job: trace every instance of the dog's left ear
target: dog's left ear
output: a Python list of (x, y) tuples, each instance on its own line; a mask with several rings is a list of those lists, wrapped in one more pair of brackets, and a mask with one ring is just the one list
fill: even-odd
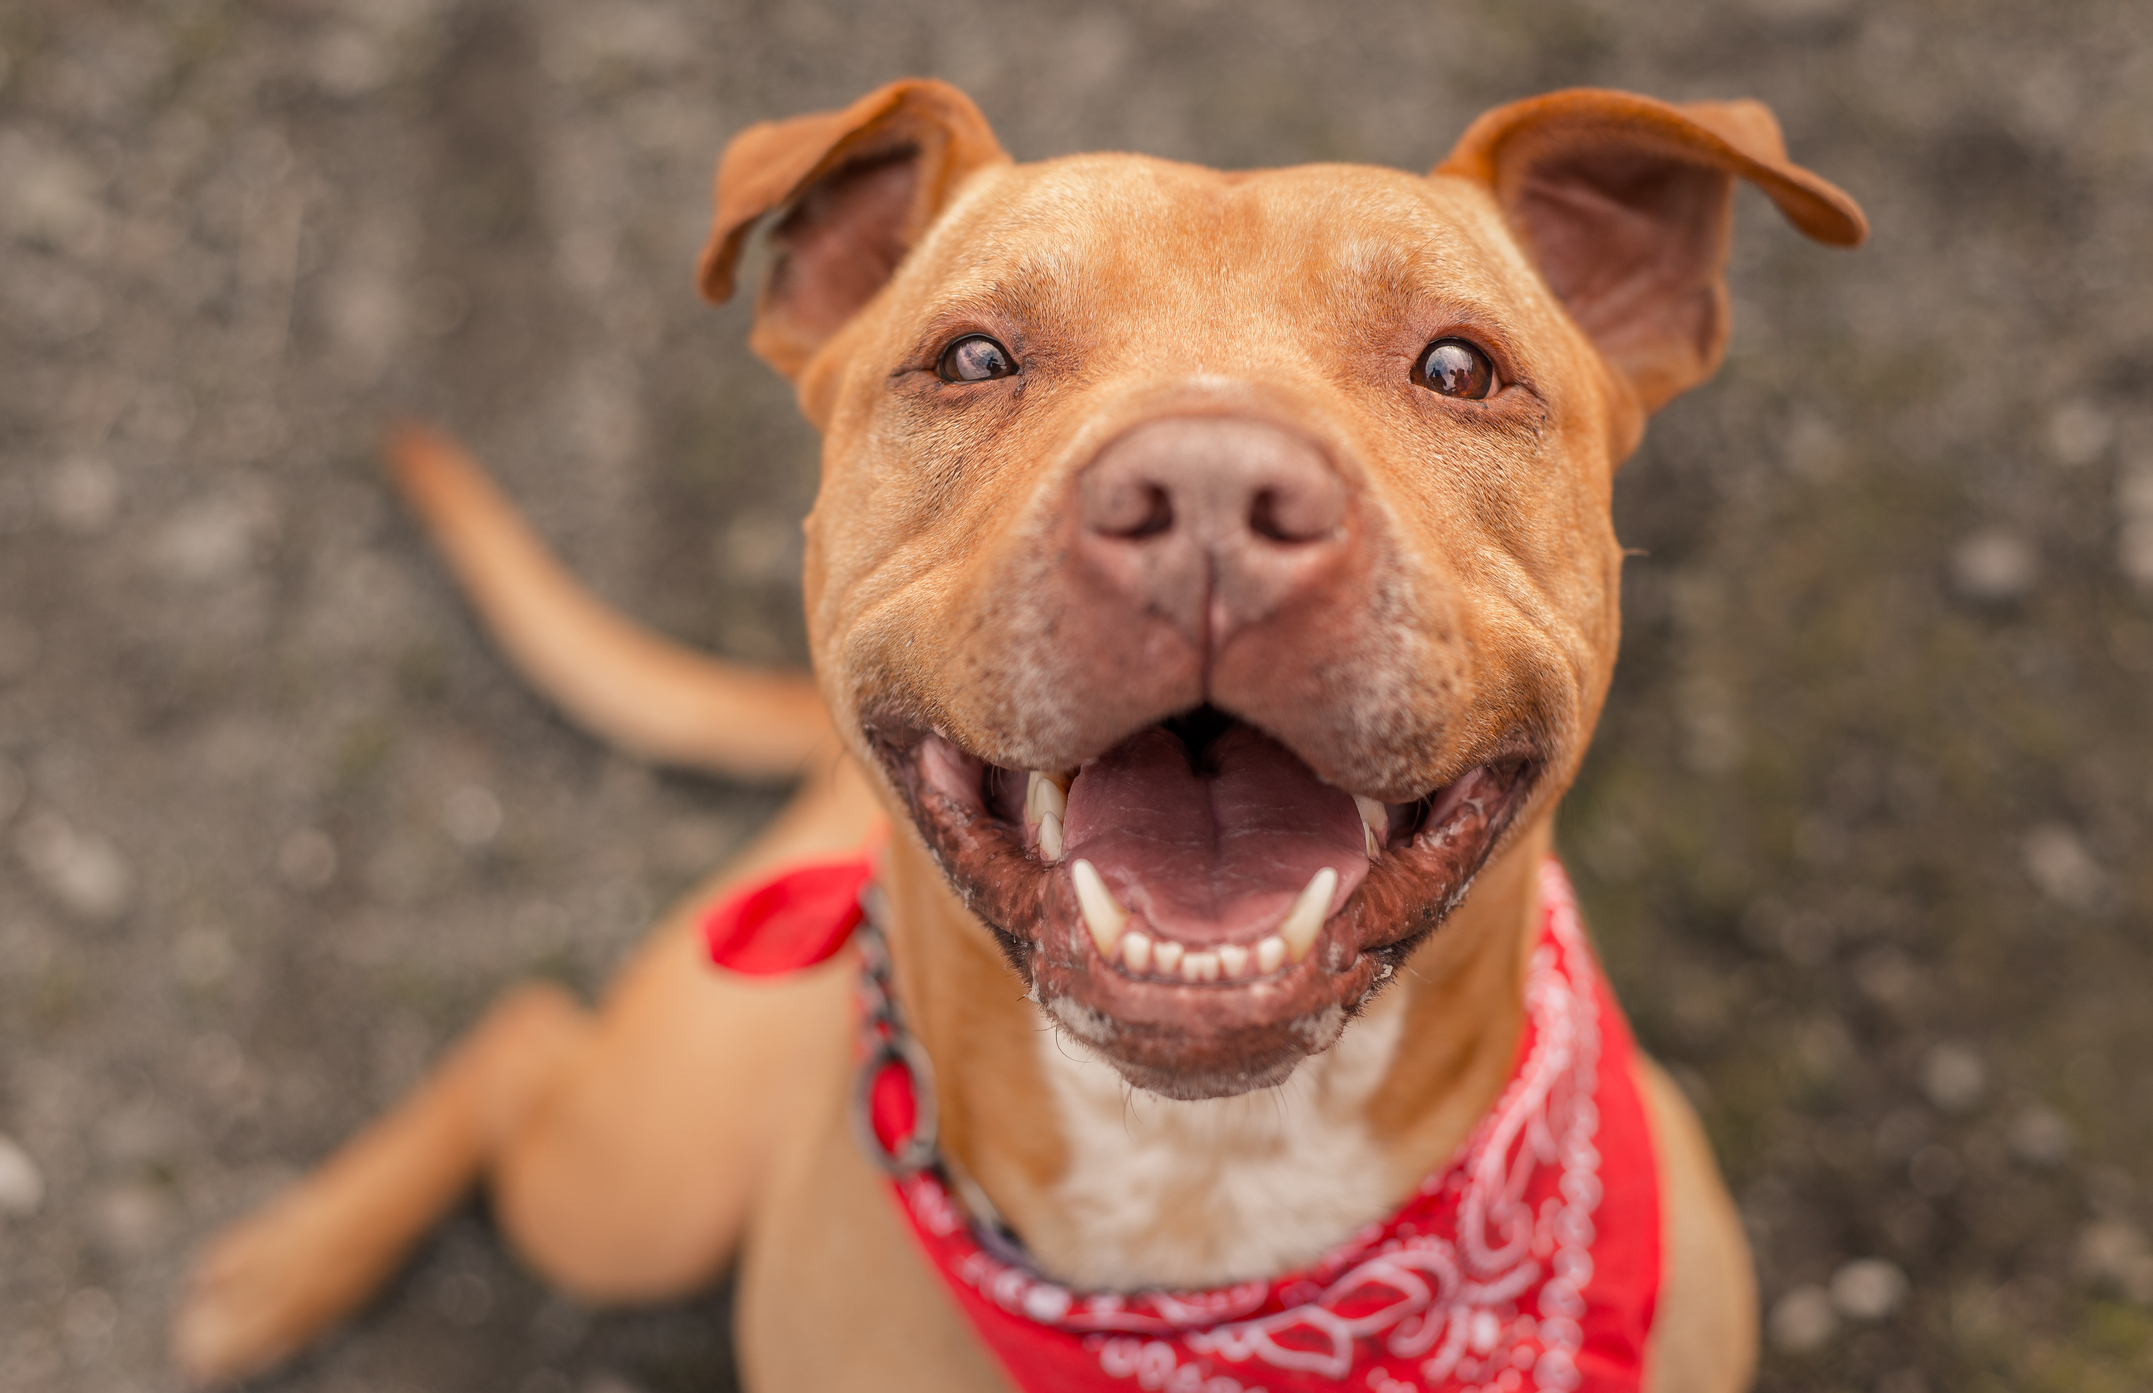
[(1855, 246), (1866, 238), (1867, 223), (1855, 202), (1834, 185), (1788, 161), (1779, 126), (1767, 107), (1751, 100), (1673, 105), (1630, 93), (1573, 88), (1498, 108), (1476, 119), (1434, 174), (1468, 178), (1491, 190), (1514, 234), (1562, 303), (1648, 413), (1712, 374), (1724, 353), (1729, 320), (1724, 278), (1735, 175), (1758, 185), (1801, 232), (1830, 245)]
[(715, 303), (730, 298), (737, 259), (754, 224), (770, 213), (783, 211), (771, 237), (778, 253), (758, 304), (750, 346), (788, 379), (887, 282), (901, 259), (969, 173), (1008, 159), (979, 110), (961, 91), (939, 80), (910, 79), (888, 84), (842, 110), (753, 125), (728, 144), (716, 176), (716, 219), (698, 269), (702, 293)]

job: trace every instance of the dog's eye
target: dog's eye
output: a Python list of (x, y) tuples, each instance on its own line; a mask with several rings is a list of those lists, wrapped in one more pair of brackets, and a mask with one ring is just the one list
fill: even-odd
[(1478, 347), (1463, 339), (1445, 338), (1430, 344), (1416, 365), (1413, 376), (1416, 383), (1445, 396), (1473, 400), (1484, 399), (1495, 381), (1493, 366), (1487, 355)]
[(1006, 377), (1015, 374), (1018, 366), (1003, 345), (987, 335), (974, 334), (961, 338), (947, 347), (939, 359), (938, 374), (945, 382), (978, 382)]

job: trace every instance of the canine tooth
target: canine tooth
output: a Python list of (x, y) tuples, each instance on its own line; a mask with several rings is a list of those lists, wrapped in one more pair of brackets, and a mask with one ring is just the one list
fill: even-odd
[(1162, 938), (1155, 941), (1153, 949), (1153, 959), (1157, 969), (1161, 973), (1171, 975), (1176, 973), (1185, 951), (1183, 945), (1174, 940)]
[(1190, 951), (1181, 959), (1180, 974), (1185, 982), (1206, 982), (1218, 980), (1220, 965), (1219, 956), (1215, 951)]
[(1364, 824), (1364, 834), (1367, 850), (1371, 860), (1379, 856), (1388, 836), (1389, 826), (1389, 814), (1387, 806), (1379, 800), (1356, 794), (1354, 799)]
[(1119, 944), (1123, 961), (1131, 972), (1141, 974), (1148, 970), (1153, 953), (1153, 940), (1141, 931), (1131, 930), (1124, 935)]
[(1337, 873), (1333, 868), (1324, 867), (1318, 870), (1297, 898), (1278, 930), (1294, 962), (1299, 962), (1307, 956), (1327, 916), (1330, 900), (1337, 884)]
[(1283, 938), (1273, 933), (1259, 941), (1255, 949), (1255, 960), (1258, 974), (1267, 975), (1277, 970), (1283, 963), (1287, 954), (1287, 947)]
[(1223, 975), (1230, 979), (1245, 975), (1251, 956), (1248, 948), (1237, 945), (1222, 945), (1216, 952)]
[(1053, 812), (1047, 812), (1039, 819), (1037, 831), (1037, 846), (1043, 858), (1050, 861), (1060, 861), (1064, 848), (1062, 819)]
[(1102, 957), (1111, 960), (1126, 925), (1128, 914), (1114, 899), (1097, 870), (1089, 861), (1080, 858), (1071, 863), (1071, 874), (1083, 919)]
[(1047, 815), (1060, 820), (1066, 818), (1066, 783), (1060, 781), (1060, 776), (1030, 770), (1028, 777), (1025, 805), (1026, 821), (1040, 824)]

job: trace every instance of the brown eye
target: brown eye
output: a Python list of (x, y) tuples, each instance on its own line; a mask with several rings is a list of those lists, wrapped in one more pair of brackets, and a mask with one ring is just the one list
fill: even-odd
[(1444, 396), (1479, 401), (1487, 396), (1494, 382), (1493, 365), (1484, 352), (1466, 340), (1447, 337), (1430, 344), (1415, 367), (1413, 381)]
[(938, 375), (946, 382), (977, 382), (1007, 377), (1017, 372), (1017, 365), (1002, 344), (990, 337), (976, 334), (959, 339), (944, 350), (938, 364)]

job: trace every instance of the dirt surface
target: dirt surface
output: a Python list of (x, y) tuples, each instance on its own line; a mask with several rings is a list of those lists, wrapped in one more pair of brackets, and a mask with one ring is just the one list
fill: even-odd
[[(1577, 3), (654, 4), (583, 0), (118, 5), (12, 0), (0, 16), (0, 1137), (0, 1390), (171, 1388), (160, 1335), (189, 1249), (387, 1105), (507, 981), (537, 971), (594, 989), (656, 911), (775, 807), (777, 794), (640, 768), (561, 722), (503, 670), (379, 480), (372, 447), (385, 420), (424, 412), (473, 441), (576, 569), (607, 597), (674, 634), (753, 661), (800, 661), (797, 521), (814, 489), (815, 445), (779, 383), (744, 351), (745, 311), (701, 306), (690, 286), (714, 153), (748, 120), (840, 104), (893, 75), (938, 73), (971, 89), (1020, 157), (1115, 146), (1233, 166), (1344, 158), (1426, 168), (1483, 106), (1571, 82), (1771, 102), (1798, 156), (1857, 194), (1878, 234), (1854, 255), (1809, 246), (1746, 196), (1733, 261), (1737, 334), (1721, 378), (1668, 410), (1618, 484), (1621, 532), (1632, 545), (1624, 668), (1562, 838), (1638, 1030), (1699, 1101), (1758, 1246), (1769, 1331), (1765, 1389), (2120, 1391), (2153, 1385), (2152, 1049), (2153, 603), (2153, 11), (2130, 0), (1749, 0), (1711, 5)], [(441, 1232), (373, 1311), (265, 1389), (597, 1393), (730, 1387), (723, 1291), (657, 1313), (586, 1312), (525, 1276), (475, 1205)]]

